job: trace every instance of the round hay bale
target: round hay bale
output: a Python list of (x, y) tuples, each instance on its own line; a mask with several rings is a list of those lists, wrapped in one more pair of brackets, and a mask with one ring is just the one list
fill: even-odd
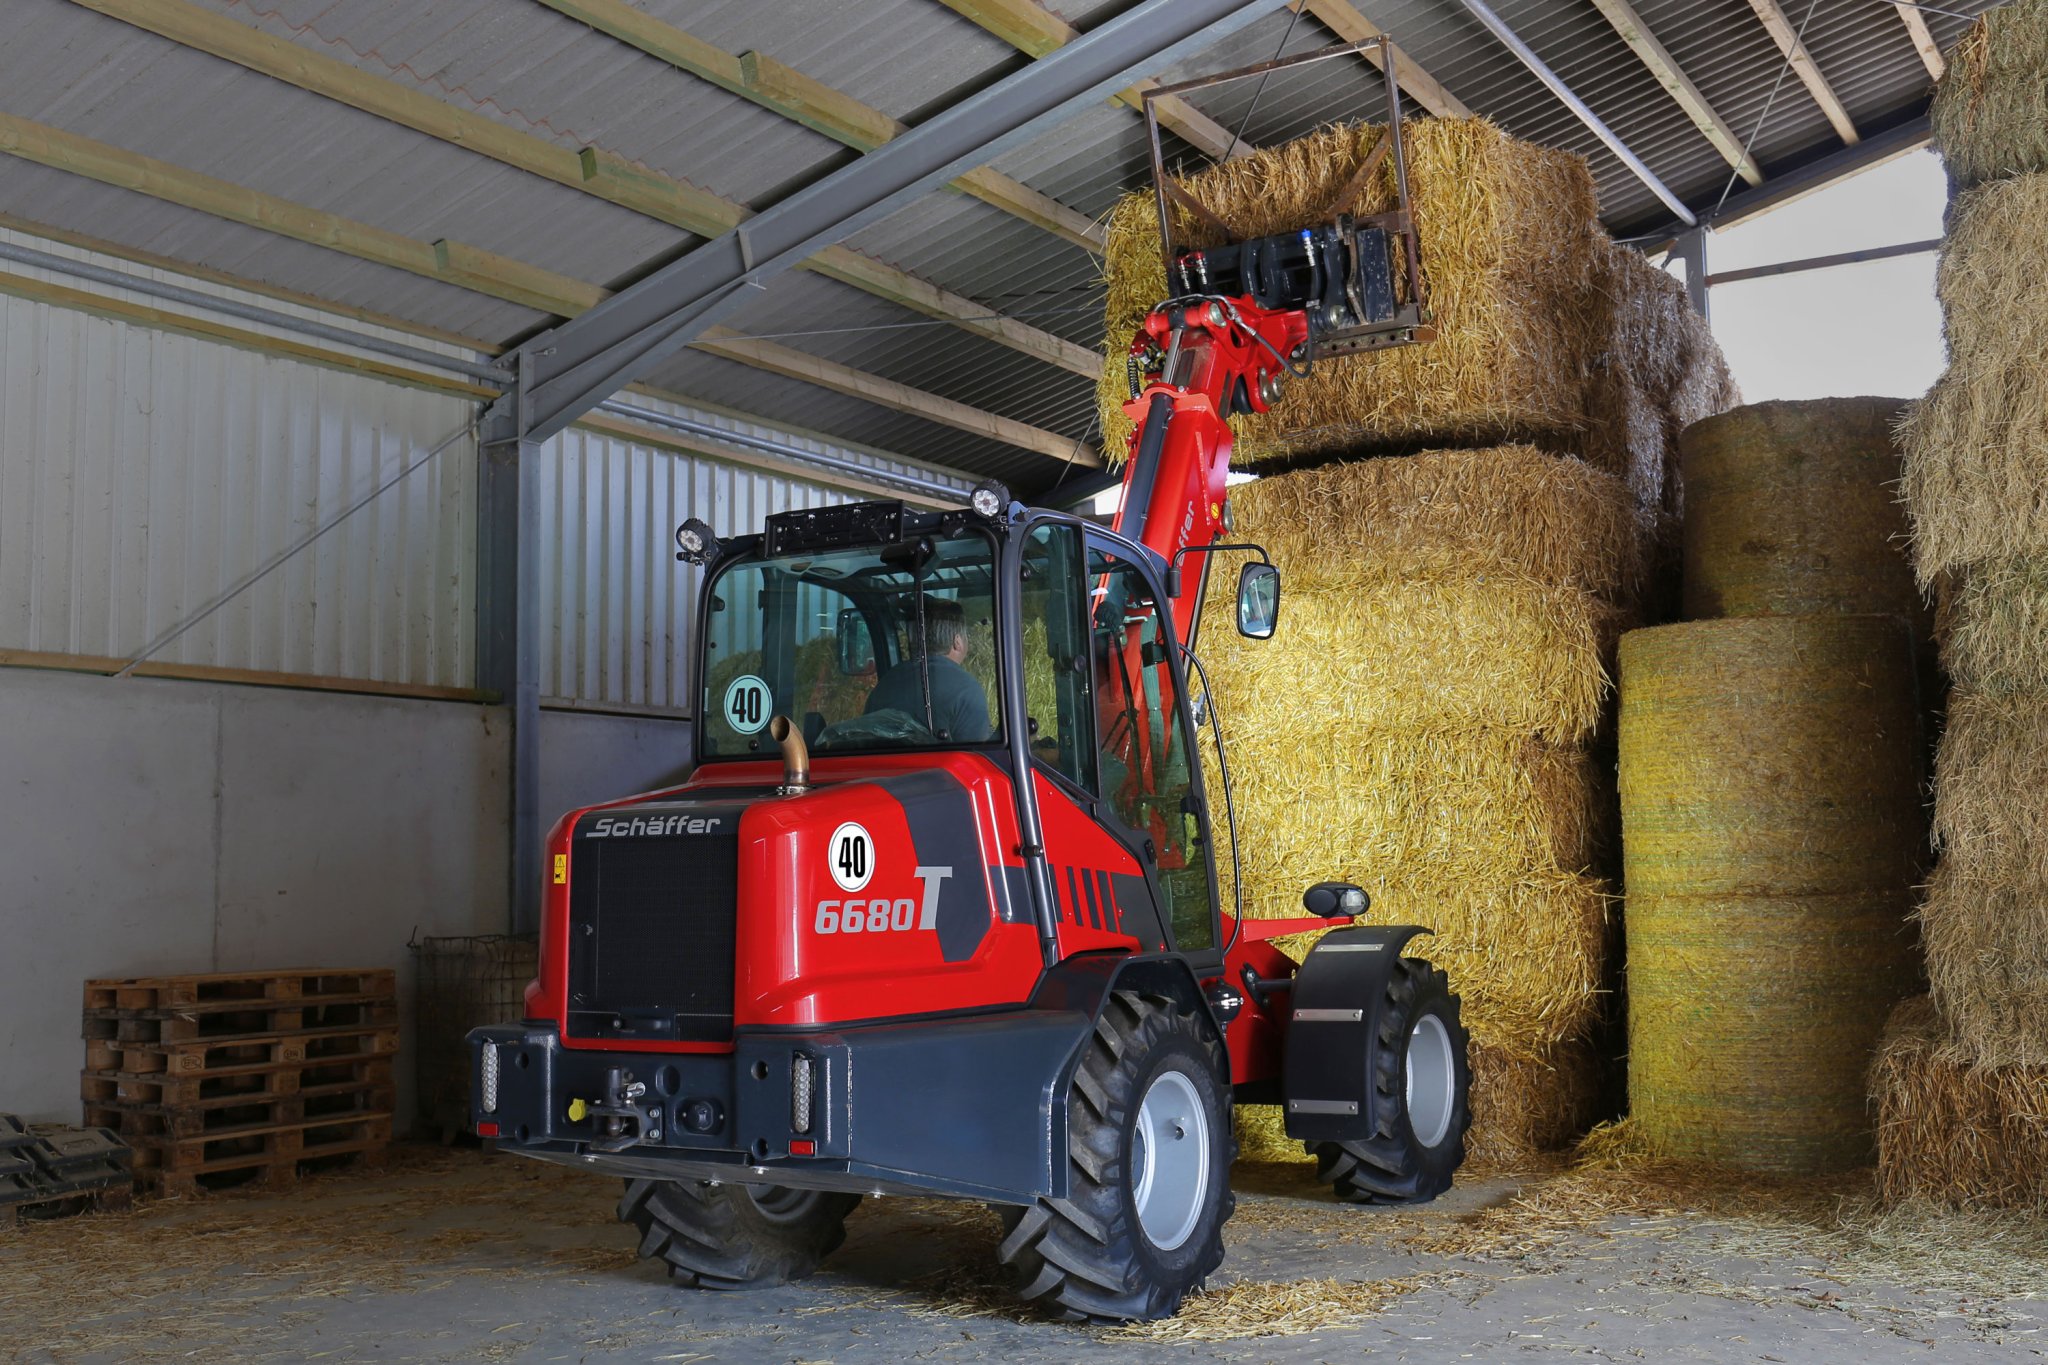
[(1629, 632), (1620, 646), (1621, 701), (1618, 736), (1625, 881), (1631, 895), (1805, 895), (1893, 888), (1911, 885), (1923, 863), (1925, 821), (1919, 797), (1920, 742), (1913, 658), (1905, 623), (1891, 616), (1787, 616), (1691, 622)]
[(2048, 4), (2041, 0), (2016, 0), (1980, 16), (1948, 53), (1946, 74), (1936, 87), (1930, 114), (1936, 148), (1943, 158), (1952, 182), (1970, 184), (2048, 168), (2048, 82), (2041, 73), (2048, 70)]
[(1913, 986), (1915, 971), (1908, 913), (1910, 891), (1902, 887), (1879, 892), (1813, 896), (1697, 896), (1631, 892), (1626, 908), (1629, 1008), (1629, 1101), (1633, 1125), (1650, 1151), (1660, 1156), (1706, 1159), (1756, 1171), (1815, 1175), (1869, 1162), (1873, 1143), (1866, 1103), (1866, 1072), (1891, 1007)]
[(1893, 488), (1901, 469), (1891, 430), (1905, 407), (1902, 399), (1864, 397), (1756, 404), (1708, 418), (1687, 428), (1680, 437), (1681, 470), (1688, 503), (1683, 532), (1683, 609), (1687, 618), (1824, 613), (1892, 613), (1913, 622), (1917, 639), (1927, 639), (1929, 623), (1905, 548), (1906, 520)]
[(2048, 1067), (1980, 1066), (1950, 1042), (1930, 999), (1917, 996), (1898, 1005), (1889, 1021), (1872, 1068), (1870, 1086), (1877, 1122), (1877, 1188), (1888, 1203), (1922, 1198), (1957, 1207), (2038, 1208), (2048, 1204)]
[(1963, 1052), (1981, 1064), (2048, 1065), (2048, 801), (2048, 693), (1995, 696), (1957, 688), (1936, 758), (1935, 836), (1941, 855), (1920, 912), (1933, 998)]

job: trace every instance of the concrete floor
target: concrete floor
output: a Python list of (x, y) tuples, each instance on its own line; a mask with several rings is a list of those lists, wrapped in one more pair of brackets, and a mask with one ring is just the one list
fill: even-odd
[[(1663, 1214), (1574, 1217), (1577, 1187), (1560, 1175), (1473, 1180), (1428, 1209), (1385, 1212), (1334, 1205), (1302, 1168), (1242, 1168), (1222, 1283), (1332, 1280), (1363, 1286), (1310, 1332), (1216, 1340), (1138, 1339), (1048, 1322), (1011, 1306), (994, 1286), (992, 1216), (980, 1209), (909, 1200), (872, 1201), (852, 1217), (847, 1244), (813, 1280), (777, 1290), (730, 1296), (678, 1290), (633, 1256), (633, 1235), (611, 1219), (617, 1183), (514, 1158), (412, 1147), (384, 1171), (317, 1178), (284, 1195), (230, 1195), (0, 1232), (0, 1358), (67, 1365), (167, 1361), (729, 1362), (1104, 1361), (1499, 1361), (1545, 1354), (1630, 1360), (1824, 1362), (2027, 1360), (2048, 1354), (2031, 1286), (2048, 1295), (2048, 1266), (2037, 1246), (1979, 1264), (1967, 1227), (1922, 1229), (1884, 1257), (1802, 1225)], [(1187, 1334), (1217, 1315), (1199, 1310), (1164, 1332)], [(1236, 1314), (1237, 1328), (1289, 1326), (1247, 1311)], [(1293, 1294), (1327, 1306), (1329, 1289)]]

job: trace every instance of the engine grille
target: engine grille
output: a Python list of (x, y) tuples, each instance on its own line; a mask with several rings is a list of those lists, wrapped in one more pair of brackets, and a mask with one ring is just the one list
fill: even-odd
[(568, 964), (569, 1031), (572, 1036), (723, 1042), (731, 1038), (734, 988), (738, 842), (735, 818), (732, 835), (654, 836), (578, 839), (573, 863)]

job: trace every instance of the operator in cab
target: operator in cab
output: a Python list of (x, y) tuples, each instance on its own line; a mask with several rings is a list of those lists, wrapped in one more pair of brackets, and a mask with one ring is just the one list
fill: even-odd
[(912, 717), (924, 717), (927, 677), (930, 697), (930, 729), (941, 739), (966, 743), (987, 742), (993, 731), (983, 686), (963, 666), (972, 648), (959, 602), (926, 596), (923, 605), (923, 641), (916, 640), (916, 623), (912, 623), (911, 655), (882, 674), (864, 706), (865, 715), (892, 709)]

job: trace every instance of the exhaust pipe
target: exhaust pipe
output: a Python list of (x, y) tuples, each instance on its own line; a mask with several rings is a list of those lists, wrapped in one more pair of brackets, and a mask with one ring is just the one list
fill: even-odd
[(808, 748), (799, 729), (786, 715), (778, 714), (771, 719), (768, 729), (770, 737), (780, 745), (784, 766), (784, 776), (780, 792), (786, 795), (802, 794), (810, 788)]

